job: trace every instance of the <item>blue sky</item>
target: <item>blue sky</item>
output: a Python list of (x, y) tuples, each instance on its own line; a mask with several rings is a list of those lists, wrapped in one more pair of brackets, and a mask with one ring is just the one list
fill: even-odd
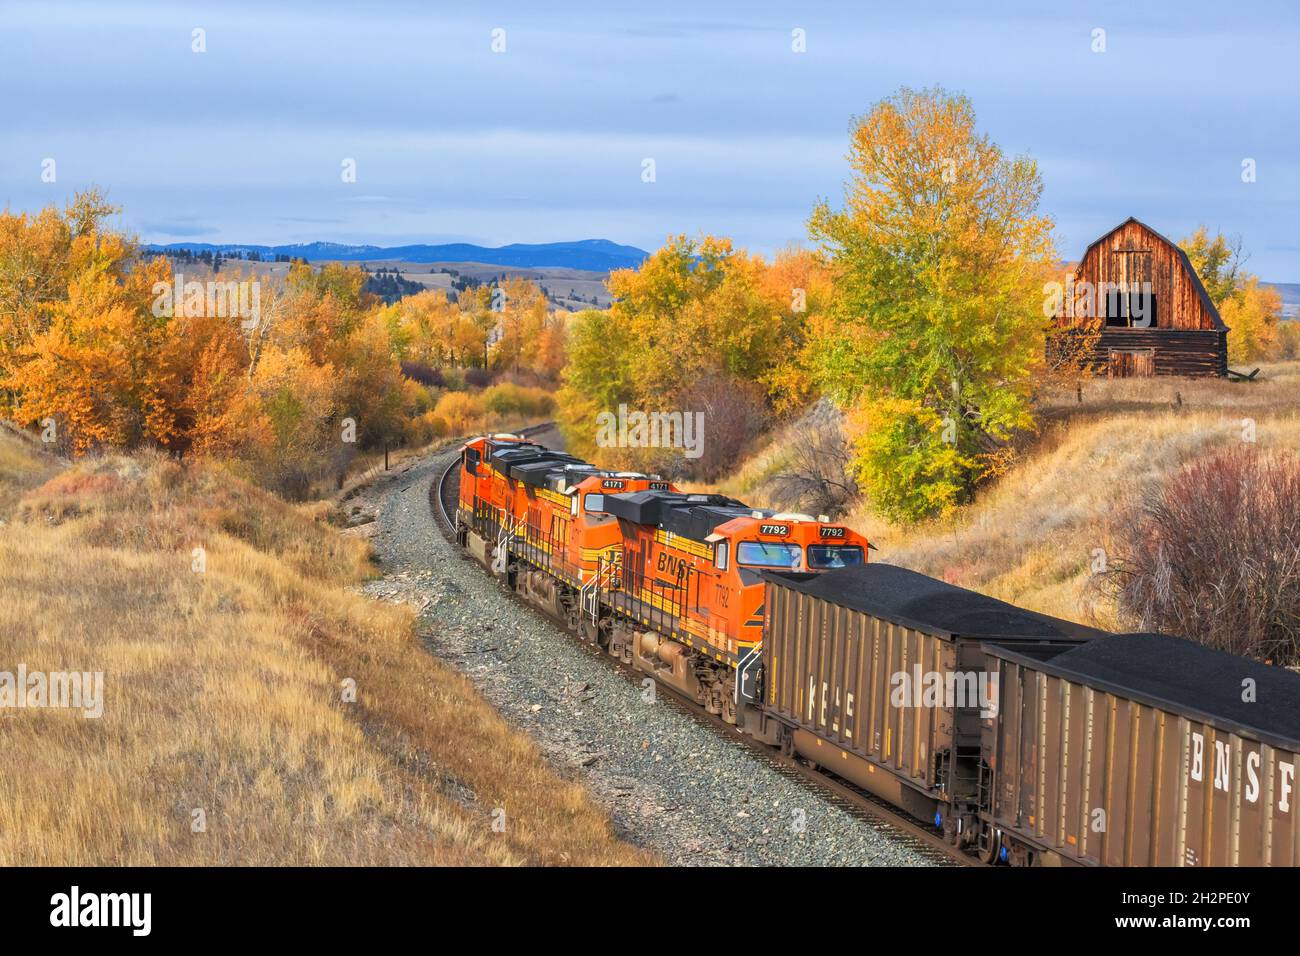
[[(0, 1), (0, 80), (6, 93), (0, 136), (0, 204), (32, 210), (96, 182), (125, 210), (122, 223), (149, 241), (398, 243), (468, 241), (491, 245), (600, 237), (653, 249), (673, 232), (722, 234), (763, 253), (806, 240), (805, 221), (815, 200), (842, 196), (848, 123), (899, 86), (943, 85), (971, 96), (982, 128), (1008, 151), (1037, 158), (1063, 257), (1076, 257), (1087, 243), (1131, 214), (1177, 239), (1199, 223), (1242, 236), (1252, 270), (1273, 281), (1300, 281), (1300, 3), (816, 3), (490, 4), (281, 2), (33, 3)], [(791, 30), (805, 30), (807, 53), (791, 51)], [(356, 160), (357, 182), (341, 182), (343, 159)], [(1092, 53), (1092, 30), (1106, 30), (1106, 53)], [(193, 29), (205, 30), (207, 53), (191, 52)], [(40, 181), (45, 158), (56, 159), (56, 183)], [(1245, 157), (1256, 160), (1256, 182), (1240, 180)], [(656, 182), (642, 182), (643, 159), (655, 159)], [(492, 52), (492, 30), (505, 30), (505, 53)]]

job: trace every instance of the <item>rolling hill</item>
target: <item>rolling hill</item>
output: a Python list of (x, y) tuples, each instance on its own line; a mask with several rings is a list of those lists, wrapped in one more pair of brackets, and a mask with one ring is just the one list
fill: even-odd
[(387, 247), (320, 242), (284, 245), (215, 244), (183, 242), (145, 246), (150, 251), (168, 252), (182, 249), (197, 252), (220, 252), (224, 255), (255, 252), (264, 258), (285, 255), (310, 261), (334, 261), (355, 262), (381, 260), (420, 263), (446, 263), (469, 262), (524, 268), (552, 267), (601, 272), (638, 266), (650, 255), (643, 250), (602, 239), (536, 244), (516, 243), (499, 247), (485, 247), (467, 243), (421, 244)]

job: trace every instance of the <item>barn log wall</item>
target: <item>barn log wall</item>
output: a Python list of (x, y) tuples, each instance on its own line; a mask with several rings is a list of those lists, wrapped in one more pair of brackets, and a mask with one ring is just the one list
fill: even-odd
[[(1218, 376), (1227, 375), (1227, 330), (1190, 265), (1176, 245), (1138, 221), (1132, 218), (1088, 247), (1075, 272), (1074, 316), (1105, 314), (1103, 284), (1112, 283), (1117, 287), (1150, 281), (1156, 304), (1155, 322), (1150, 328), (1104, 327), (1092, 352), (1091, 364), (1104, 374), (1109, 369), (1152, 369), (1155, 375)], [(1112, 351), (1140, 351), (1151, 350), (1153, 362), (1110, 359)], [(1067, 313), (1057, 316), (1058, 323), (1067, 327), (1077, 320)], [(1092, 310), (1082, 303), (1089, 290), (1089, 284), (1096, 304)]]
[(1227, 354), (1226, 333), (1221, 331), (1186, 331), (1147, 329), (1109, 329), (1102, 332), (1093, 350), (1092, 362), (1094, 369), (1104, 373), (1108, 367), (1110, 350), (1131, 351), (1149, 349), (1154, 350), (1154, 374), (1184, 376), (1225, 376), (1227, 372)]

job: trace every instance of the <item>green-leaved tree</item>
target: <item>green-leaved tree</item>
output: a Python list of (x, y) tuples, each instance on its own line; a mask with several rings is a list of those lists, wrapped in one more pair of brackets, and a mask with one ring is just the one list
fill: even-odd
[(1008, 157), (977, 128), (970, 101), (939, 89), (902, 91), (882, 101), (853, 125), (848, 159), (853, 171), (841, 210), (820, 203), (810, 219), (810, 232), (834, 267), (835, 293), (831, 315), (814, 343), (815, 375), (821, 389), (847, 411), (856, 475), (879, 511), (893, 518), (911, 520), (942, 513), (969, 499), (978, 480), (1003, 466), (1013, 434), (1031, 427), (1031, 386), (1043, 353), (1042, 274), (1054, 258), (1050, 220), (1037, 212), (1042, 186), (1034, 160)]

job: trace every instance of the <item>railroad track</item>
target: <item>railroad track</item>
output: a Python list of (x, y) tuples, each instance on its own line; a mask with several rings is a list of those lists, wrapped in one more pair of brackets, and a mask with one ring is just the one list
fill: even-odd
[[(656, 684), (656, 691), (680, 712), (705, 725), (720, 735), (739, 742), (771, 768), (789, 778), (797, 778), (830, 804), (869, 822), (886, 825), (901, 834), (900, 842), (930, 862), (975, 866), (982, 866), (976, 858), (951, 845), (932, 829), (872, 794), (790, 756), (775, 751), (736, 732), (734, 727), (669, 687)], [(458, 498), (458, 459), (454, 458), (430, 490), (430, 505), (445, 537), (455, 544), (455, 524), (452, 517)], [(584, 642), (579, 642), (629, 680), (639, 685), (645, 674)], [(553, 423), (545, 423), (515, 432), (526, 437), (554, 428)], [(512, 593), (521, 606), (551, 623), (558, 623)]]

